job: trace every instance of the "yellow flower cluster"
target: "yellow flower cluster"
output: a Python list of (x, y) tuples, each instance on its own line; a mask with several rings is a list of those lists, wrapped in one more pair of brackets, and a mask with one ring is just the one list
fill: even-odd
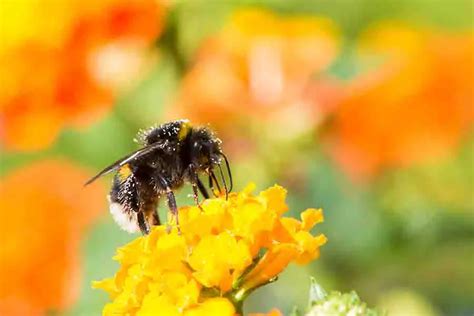
[(256, 195), (251, 194), (255, 187), (252, 183), (241, 192), (230, 194), (227, 200), (223, 197), (205, 200), (200, 208), (196, 206), (183, 207), (179, 210), (180, 222), (180, 233), (174, 224), (170, 233), (164, 225), (155, 227), (149, 235), (140, 237), (119, 249), (115, 259), (122, 265), (114, 277), (94, 283), (94, 287), (103, 289), (110, 294), (112, 301), (105, 306), (102, 315), (232, 315), (241, 312), (242, 302), (250, 292), (260, 286), (272, 281), (290, 262), (304, 264), (318, 257), (320, 248), (326, 241), (325, 235), (312, 236), (309, 230), (315, 225), (323, 220), (322, 210), (308, 209), (301, 214), (301, 221), (280, 216), (288, 209), (285, 202), (286, 190), (276, 185)]

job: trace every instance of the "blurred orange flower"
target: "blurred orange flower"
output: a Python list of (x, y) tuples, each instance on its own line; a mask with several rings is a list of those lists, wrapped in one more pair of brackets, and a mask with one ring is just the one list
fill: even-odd
[(17, 170), (3, 178), (0, 183), (0, 231), (2, 235), (2, 244), (0, 248), (0, 314), (9, 316), (20, 315), (44, 315), (47, 310), (63, 309), (69, 307), (77, 297), (80, 283), (80, 260), (79, 256), (81, 237), (85, 230), (105, 207), (104, 199), (105, 191), (103, 187), (84, 189), (82, 185), (89, 175), (84, 170), (62, 161), (43, 161)]
[(185, 76), (178, 98), (177, 104), (172, 110), (172, 116), (186, 116), (196, 121), (206, 123), (211, 122), (219, 128), (229, 126), (228, 122), (232, 121), (235, 127), (240, 123), (251, 124), (249, 119), (256, 118), (255, 124), (261, 125), (261, 119), (286, 125), (285, 133), (297, 132), (312, 127), (320, 114), (312, 98), (307, 98), (307, 90), (313, 82), (313, 77), (327, 68), (337, 55), (339, 48), (338, 33), (332, 21), (324, 18), (308, 16), (278, 16), (268, 11), (256, 9), (248, 9), (235, 12), (220, 33), (206, 41), (199, 52), (192, 68)]
[(83, 1), (21, 0), (4, 2), (0, 11), (2, 44), (0, 48), (0, 139), (8, 149), (19, 150), (34, 150), (44, 148), (53, 142), (61, 128), (68, 126), (82, 126), (96, 119), (111, 108), (115, 88), (130, 79), (131, 72), (136, 72), (143, 60), (146, 50), (162, 30), (165, 8), (159, 1), (149, 0), (137, 0), (133, 1), (117, 0)]
[(380, 60), (385, 60), (382, 64), (355, 79), (345, 92), (335, 117), (333, 129), (331, 134), (332, 152), (337, 161), (353, 176), (366, 177), (374, 174), (384, 167), (395, 166), (404, 166), (443, 156), (451, 152), (459, 143), (463, 135), (470, 129), (473, 118), (473, 74), (474, 38), (471, 34), (445, 34), (388, 23), (377, 26), (365, 34), (361, 40), (360, 54), (366, 64), (371, 65)]

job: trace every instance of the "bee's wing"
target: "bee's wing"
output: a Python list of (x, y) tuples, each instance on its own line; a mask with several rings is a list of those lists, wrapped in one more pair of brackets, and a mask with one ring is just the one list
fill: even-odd
[(146, 155), (154, 151), (155, 149), (163, 147), (165, 144), (165, 142), (158, 142), (148, 146), (140, 149), (118, 160), (109, 166), (105, 168), (100, 172), (92, 178), (90, 179), (84, 184), (85, 186), (91, 183), (100, 177), (118, 169), (129, 162)]

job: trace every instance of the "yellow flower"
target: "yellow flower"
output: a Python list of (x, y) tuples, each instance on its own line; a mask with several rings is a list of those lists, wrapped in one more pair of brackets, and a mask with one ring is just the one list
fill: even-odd
[(212, 298), (207, 300), (203, 303), (189, 310), (184, 313), (185, 316), (199, 316), (220, 315), (234, 315), (235, 311), (234, 307), (229, 300), (222, 298)]
[(248, 266), (252, 263), (252, 259), (248, 247), (243, 240), (237, 241), (235, 237), (229, 232), (224, 232), (217, 235), (213, 235), (205, 236), (193, 250), (189, 257), (189, 264), (194, 271), (193, 275), (200, 283), (207, 287), (218, 287), (224, 292), (230, 290), (233, 282), (232, 277), (232, 271), (237, 272), (233, 274), (238, 275)]
[(301, 214), (301, 221), (291, 218), (285, 218), (281, 216), (288, 208), (285, 202), (286, 190), (276, 185), (256, 195), (251, 194), (256, 185), (250, 184), (242, 192), (230, 194), (227, 201), (224, 196), (204, 201), (201, 209), (196, 206), (182, 207), (179, 212), (181, 234), (172, 220), (171, 224), (173, 229), (168, 233), (165, 225), (155, 227), (149, 235), (140, 237), (119, 249), (114, 259), (120, 262), (121, 267), (114, 277), (94, 283), (94, 287), (103, 289), (108, 292), (112, 301), (103, 308), (103, 315), (234, 315), (241, 312), (243, 300), (256, 288), (270, 282), (292, 262), (304, 264), (318, 257), (320, 248), (326, 241), (326, 237), (322, 234), (314, 236), (309, 232), (312, 227), (323, 220), (322, 210), (308, 209)]

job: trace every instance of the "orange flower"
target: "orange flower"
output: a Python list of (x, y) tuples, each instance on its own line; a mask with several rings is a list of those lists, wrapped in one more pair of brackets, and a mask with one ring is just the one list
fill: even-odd
[(395, 166), (404, 166), (449, 154), (459, 143), (463, 135), (469, 130), (474, 116), (472, 92), (474, 74), (473, 70), (474, 38), (471, 34), (443, 34), (387, 23), (372, 29), (362, 38), (360, 55), (365, 58), (366, 63), (374, 63), (374, 57), (379, 58), (384, 57), (386, 61), (382, 65), (356, 78), (343, 97), (335, 119), (331, 136), (333, 154), (337, 161), (351, 174), (357, 176), (367, 176), (375, 174), (384, 167)]
[[(243, 122), (250, 125), (249, 119), (255, 118), (254, 124), (261, 125), (262, 119), (285, 123), (287, 134), (311, 127), (317, 118), (314, 105), (306, 95), (312, 76), (322, 72), (334, 59), (338, 51), (337, 31), (331, 20), (309, 16), (278, 16), (268, 11), (256, 9), (248, 9), (235, 12), (219, 34), (205, 42), (192, 68), (185, 76), (178, 98), (177, 105), (171, 110), (178, 112), (171, 115), (184, 115), (196, 121), (211, 122), (219, 128), (229, 126), (228, 122)], [(292, 121), (299, 122), (294, 126), (288, 123)]]
[(0, 230), (3, 236), (0, 251), (0, 315), (43, 315), (47, 310), (68, 308), (74, 302), (79, 293), (80, 277), (79, 254), (81, 237), (85, 230), (104, 208), (104, 189), (100, 187), (85, 190), (81, 184), (88, 178), (88, 173), (68, 163), (59, 161), (44, 161), (17, 170), (3, 178), (0, 184)]
[(270, 312), (266, 313), (251, 313), (247, 316), (283, 316), (283, 315), (279, 310), (274, 308)]
[(24, 1), (9, 1), (3, 4), (0, 12), (2, 45), (0, 49), (0, 77), (2, 81), (0, 88), (0, 139), (7, 148), (17, 150), (34, 150), (44, 148), (52, 144), (60, 130), (66, 126), (83, 126), (95, 120), (112, 107), (114, 87), (124, 82), (117, 82), (116, 78), (129, 80), (131, 71), (139, 67), (139, 60), (143, 60), (145, 49), (161, 32), (163, 24), (164, 7), (154, 0), (144, 0), (128, 1), (122, 0), (80, 1), (76, 0), (63, 2), (53, 1), (26, 0)]
[(293, 218), (283, 218), (278, 222), (276, 222), (273, 228), (272, 234), (279, 236), (278, 239), (274, 239), (268, 250), (259, 261), (255, 267), (242, 279), (242, 284), (241, 288), (244, 292), (257, 287), (271, 280), (279, 274), (289, 263), (293, 261), (300, 264), (305, 264), (319, 257), (319, 248), (326, 243), (327, 239), (324, 235), (313, 236), (308, 231), (315, 225), (323, 221), (322, 210), (308, 209), (301, 214), (302, 221), (301, 222)]
[[(308, 231), (323, 218), (321, 210), (309, 209), (303, 212), (301, 221), (281, 216), (288, 209), (285, 202), (286, 190), (279, 186), (274, 186), (256, 195), (251, 194), (255, 185), (250, 185), (241, 192), (230, 194), (228, 200), (223, 197), (205, 200), (202, 204), (202, 211), (198, 206), (184, 207), (179, 210), (181, 234), (174, 229), (168, 234), (164, 225), (155, 227), (148, 236), (141, 237), (119, 249), (116, 258), (122, 266), (114, 277), (94, 283), (95, 287), (106, 290), (113, 301), (104, 307), (103, 315), (223, 315), (234, 316), (236, 312), (241, 313), (242, 303), (249, 294), (258, 287), (270, 282), (292, 262), (304, 264), (319, 257), (319, 248), (327, 241), (324, 235), (313, 236)], [(261, 259), (258, 254), (265, 251)]]

